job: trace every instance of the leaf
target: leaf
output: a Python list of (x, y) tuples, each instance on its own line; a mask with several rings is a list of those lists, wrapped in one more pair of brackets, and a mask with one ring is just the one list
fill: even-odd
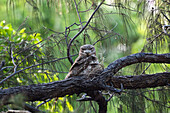
[(27, 40), (30, 41), (35, 38), (34, 37), (33, 35), (29, 35)]
[(19, 33), (21, 34), (25, 32), (26, 28), (22, 28), (24, 29), (21, 29)]
[(14, 38), (13, 36), (13, 40), (16, 44), (17, 43), (21, 42), (21, 38), (19, 36), (15, 36)]
[(69, 110), (69, 111), (73, 112), (73, 108), (71, 104), (67, 101), (66, 100), (66, 104)]
[(17, 81), (20, 83), (22, 83), (22, 82), (19, 77), (17, 77)]
[(5, 20), (4, 20), (0, 22), (0, 26), (2, 26), (3, 27), (5, 23)]

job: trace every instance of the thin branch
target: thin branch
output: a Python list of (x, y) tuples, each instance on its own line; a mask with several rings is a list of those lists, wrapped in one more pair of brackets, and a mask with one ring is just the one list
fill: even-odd
[(164, 103), (157, 100), (154, 100), (149, 98), (143, 94), (141, 94), (145, 99), (158, 104), (165, 107), (170, 108), (170, 106), (166, 106)]
[(104, 3), (104, 5), (108, 6), (117, 7), (120, 9), (120, 8), (125, 9), (131, 11), (137, 12), (140, 13), (136, 10), (125, 7), (123, 4), (119, 3), (109, 4)]
[(48, 30), (53, 32), (57, 34), (61, 34), (64, 35), (64, 32), (57, 32), (50, 28), (43, 26), (44, 29), (48, 29)]
[[(65, 31), (65, 38), (67, 46), (68, 46), (68, 43), (67, 38), (69, 33), (67, 33), (68, 26), (67, 28), (66, 26)], [(70, 29), (69, 30), (70, 32)]]
[[(28, 69), (38, 66), (45, 64), (52, 63), (50, 62), (55, 62), (61, 60), (68, 58), (69, 57), (62, 57), (64, 58), (59, 58), (54, 60), (42, 63), (41, 63), (27, 67), (23, 69), (19, 70), (14, 73), (13, 73), (2, 80), (0, 81), (0, 85), (8, 79), (17, 74), (18, 73), (19, 73), (27, 69)], [(78, 55), (76, 54), (77, 55), (72, 55), (71, 57)]]
[(143, 70), (142, 74), (144, 74), (147, 69), (152, 65), (150, 64), (146, 67), (147, 68)]
[[(114, 33), (113, 35), (103, 38), (105, 35), (99, 39), (95, 42), (92, 44), (94, 45), (100, 41), (102, 41), (112, 37), (116, 35), (119, 36), (121, 35), (117, 33)], [(106, 35), (107, 35), (107, 34), (106, 33)]]
[(36, 109), (37, 109), (44, 104), (52, 100), (53, 99), (48, 99), (46, 100), (37, 106)]
[[(170, 34), (167, 33), (168, 27), (170, 30), (170, 25), (164, 25), (163, 28), (164, 33), (170, 37)], [(167, 31), (166, 29), (167, 27)]]
[(92, 19), (94, 15), (103, 3), (105, 0), (103, 0), (98, 6), (93, 13), (83, 28), (71, 39), (67, 48), (67, 53), (68, 59), (71, 64), (73, 64), (73, 61), (71, 57), (70, 56), (70, 49), (71, 45), (76, 38), (81, 34), (88, 25)]
[(5, 60), (1, 61), (0, 68), (0, 72), (2, 69), (5, 65)]
[(97, 112), (93, 105), (92, 101), (90, 101), (90, 103), (95, 113), (97, 113)]
[(30, 104), (24, 104), (24, 109), (25, 109), (33, 113), (46, 113), (42, 111), (37, 109), (38, 108), (33, 108), (35, 107), (28, 105)]
[(12, 38), (17, 35), (17, 34), (22, 26), (24, 25), (27, 20), (28, 17), (25, 18), (25, 19), (19, 27), (16, 32), (12, 37)]
[(169, 23), (170, 21), (170, 20), (161, 10), (162, 15), (168, 20)]
[(18, 66), (16, 64), (14, 60), (13, 53), (13, 48), (11, 48), (11, 56), (10, 54), (12, 61), (12, 62), (14, 66), (14, 73), (15, 73)]
[(18, 53), (15, 57), (15, 58), (21, 53), (27, 50), (28, 49), (29, 49), (41, 43), (46, 40), (49, 40), (51, 36), (52, 37), (55, 35), (53, 34), (51, 35), (45, 39), (42, 40), (37, 43), (26, 48), (21, 51), (18, 51)]
[[(81, 23), (81, 24), (80, 24), (74, 23), (69, 26), (65, 28), (65, 38), (67, 46), (68, 48), (68, 42), (67, 38), (71, 30), (72, 31), (71, 29), (70, 31), (70, 27), (74, 26), (72, 25), (76, 25), (79, 26), (83, 24), (82, 23), (85, 23), (85, 22), (81, 22)], [(67, 34), (67, 28), (69, 30)], [(77, 30), (76, 28), (75, 30)]]
[(87, 10), (83, 11), (79, 11), (80, 13), (84, 13), (89, 11), (93, 9), (93, 3)]
[(106, 100), (108, 101), (112, 100), (111, 99), (114, 95), (114, 93), (110, 95), (112, 96), (108, 97), (110, 98)]
[(75, 5), (77, 14), (79, 19), (79, 21), (81, 25), (82, 29), (83, 27), (80, 16), (78, 9), (77, 2), (76, 4), (76, 0), (74, 0)]
[(0, 72), (1, 71), (7, 68), (13, 68), (15, 66), (8, 66), (1, 68)]
[(19, 64), (18, 62), (17, 66), (18, 66), (25, 60), (29, 57), (31, 56), (38, 50), (46, 44), (42, 44), (39, 48), (38, 46), (37, 49), (31, 52), (32, 53), (27, 56), (25, 57), (24, 58)]

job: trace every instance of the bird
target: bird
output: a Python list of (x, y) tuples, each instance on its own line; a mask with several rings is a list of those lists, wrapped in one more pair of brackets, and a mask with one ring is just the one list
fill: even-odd
[(94, 46), (89, 44), (88, 44), (81, 46), (79, 51), (79, 55), (74, 62), (71, 67), (68, 73), (65, 78), (66, 79), (74, 76), (87, 75), (87, 77), (93, 77), (94, 74), (99, 72), (103, 70), (103, 67), (99, 62), (96, 56), (96, 51)]
[[(99, 74), (99, 72), (100, 72), (104, 69), (103, 65), (100, 64), (96, 56), (96, 51), (94, 46), (89, 44), (88, 44), (81, 46), (79, 51), (79, 55), (74, 62), (71, 67), (68, 73), (65, 78), (65, 79), (70, 78), (74, 76), (87, 75), (88, 79), (89, 78), (95, 77), (94, 76)], [(57, 96), (55, 99), (55, 103), (58, 99), (58, 98)]]

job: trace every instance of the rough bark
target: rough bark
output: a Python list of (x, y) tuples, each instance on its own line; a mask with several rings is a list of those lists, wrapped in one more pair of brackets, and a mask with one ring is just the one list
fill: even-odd
[(90, 97), (91, 95), (92, 100), (96, 101), (98, 103), (99, 107), (99, 113), (106, 113), (107, 111), (107, 101), (104, 96), (103, 96), (101, 92), (97, 91), (91, 91), (87, 93)]
[(115, 88), (120, 88), (120, 83), (122, 83), (124, 88), (127, 89), (131, 89), (146, 88), (156, 87), (161, 86), (165, 86), (169, 84), (170, 82), (170, 73), (166, 72), (165, 73), (161, 73), (151, 74), (152, 75), (147, 74), (132, 76), (116, 76), (111, 79), (111, 81)]
[[(132, 64), (144, 62), (157, 63), (170, 63), (170, 53), (166, 54), (162, 54), (142, 53), (138, 53), (132, 55), (121, 58), (112, 63), (106, 68), (105, 68), (103, 72), (95, 77), (91, 79), (86, 79), (86, 75), (83, 76), (73, 77), (70, 78), (65, 80), (52, 82), (51, 83), (37, 84), (26, 86), (21, 86), (5, 89), (0, 89), (0, 95), (1, 105), (8, 104), (8, 100), (12, 95), (21, 94), (25, 96), (25, 101), (40, 101), (49, 99), (57, 97), (62, 97), (66, 95), (78, 94), (84, 92), (90, 95), (93, 99), (95, 101), (99, 104), (99, 112), (103, 113), (107, 111), (107, 102), (101, 94), (99, 94), (98, 90), (104, 90), (117, 91), (113, 88), (120, 88), (121, 84), (122, 84), (124, 89), (129, 89), (146, 88), (162, 86), (166, 86), (166, 85), (170, 84), (170, 72), (158, 73), (149, 75), (145, 74), (146, 75), (128, 76), (114, 76), (114, 74), (124, 67)], [(106, 85), (108, 82), (112, 84), (113, 84), (114, 87)]]
[[(78, 94), (83, 92), (87, 92), (97, 90), (108, 90), (106, 86), (101, 82), (99, 81), (102, 79), (96, 78), (92, 80), (85, 80), (84, 81), (85, 77), (72, 77), (72, 78), (65, 80), (48, 83), (31, 85), (27, 86), (21, 86), (5, 89), (1, 89), (0, 92), (0, 99), (3, 99), (4, 97), (8, 98), (12, 95), (15, 94), (19, 94), (21, 93), (28, 98), (25, 99), (25, 101), (40, 101), (45, 100), (50, 98), (61, 97), (65, 96), (66, 95), (71, 95), (75, 93)], [(149, 75), (128, 76), (113, 76), (111, 79), (111, 81), (115, 88), (120, 88), (121, 83), (123, 84), (123, 88), (126, 89), (148, 88), (152, 87), (165, 86), (169, 84), (170, 84), (170, 73), (166, 72), (168, 73), (160, 73)]]
[(124, 67), (129, 65), (143, 62), (152, 63), (170, 63), (170, 53), (165, 54), (161, 54), (145, 53), (137, 53), (135, 54), (134, 54), (127, 56), (121, 58), (115, 61), (108, 65), (109, 66), (105, 69), (106, 71), (111, 70), (112, 73), (114, 74), (118, 72), (118, 71)]

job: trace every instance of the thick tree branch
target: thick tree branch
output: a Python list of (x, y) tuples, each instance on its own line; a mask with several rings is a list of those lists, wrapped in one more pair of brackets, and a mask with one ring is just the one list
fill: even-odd
[(148, 88), (161, 86), (165, 86), (169, 84), (170, 82), (170, 73), (166, 72), (168, 73), (164, 72), (166, 73), (159, 73), (153, 74), (149, 75), (151, 74), (147, 74), (132, 76), (116, 76), (112, 77), (111, 81), (115, 88), (120, 88), (120, 83), (122, 83), (125, 90), (126, 89), (131, 89), (144, 88)]
[[(2, 102), (2, 103), (6, 103), (10, 96), (14, 94), (18, 94), (22, 93), (25, 97), (26, 95), (25, 101), (42, 101), (50, 98), (61, 97), (65, 96), (66, 95), (78, 94), (84, 92), (94, 91), (101, 90), (108, 90), (101, 81), (103, 81), (102, 78), (98, 77), (97, 77), (92, 80), (86, 80), (85, 76), (81, 76), (83, 77), (73, 77), (65, 80), (48, 83), (33, 85), (26, 86), (22, 86), (5, 89), (0, 89), (0, 98)], [(170, 84), (170, 73), (166, 72), (168, 73), (160, 73), (149, 75), (128, 76), (113, 76), (111, 79), (111, 81), (116, 88), (120, 88), (121, 82), (123, 85), (124, 89), (128, 89), (145, 88), (156, 87), (160, 86), (164, 86)], [(105, 75), (100, 75), (103, 76)]]
[[(148, 88), (152, 87), (165, 86), (169, 84), (170, 84), (170, 72), (153, 74), (151, 75), (126, 76), (114, 76), (112, 75), (120, 69), (131, 64), (139, 63), (141, 62), (162, 63), (170, 63), (170, 54), (155, 54), (139, 53), (137, 54), (131, 55), (117, 60), (109, 65), (100, 75), (96, 75), (96, 77), (89, 79), (86, 78), (87, 75), (81, 76), (72, 77), (68, 79), (60, 81), (57, 81), (49, 83), (39, 84), (26, 86), (22, 86), (5, 89), (0, 89), (0, 95), (1, 105), (8, 104), (8, 100), (12, 95), (21, 94), (26, 97), (24, 101), (41, 101), (57, 97), (62, 97), (66, 95), (78, 94), (84, 92), (88, 94), (92, 91), (105, 90), (109, 90), (114, 91), (114, 88), (110, 87), (109, 88), (106, 84), (109, 80), (109, 83), (113, 84), (115, 88), (120, 88), (121, 84), (123, 84), (124, 89)], [(96, 100), (97, 102), (100, 100)]]
[(114, 74), (118, 72), (121, 69), (126, 66), (134, 64), (143, 62), (154, 63), (170, 63), (170, 53), (165, 54), (161, 54), (145, 53), (135, 53), (137, 54), (128, 55), (130, 56), (123, 57), (115, 61), (109, 65), (108, 66), (104, 71), (105, 71), (105, 72), (109, 70), (110, 71)]

